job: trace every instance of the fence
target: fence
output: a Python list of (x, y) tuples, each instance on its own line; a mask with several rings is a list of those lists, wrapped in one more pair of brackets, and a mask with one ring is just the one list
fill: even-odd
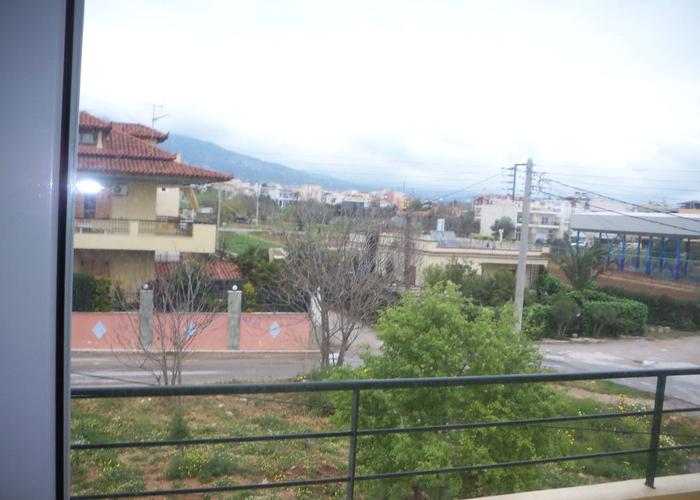
[(121, 219), (75, 219), (74, 224), (74, 233), (91, 233), (114, 234), (129, 234), (129, 220)]
[(174, 236), (184, 236), (191, 237), (193, 233), (193, 224), (191, 221), (143, 220), (138, 220), (138, 234), (145, 234), (161, 235)]
[[(645, 485), (653, 487), (656, 474), (658, 454), (700, 448), (700, 442), (663, 447), (659, 445), (663, 414), (700, 411), (700, 405), (665, 410), (663, 406), (667, 377), (700, 375), (700, 368), (685, 369), (615, 371), (591, 373), (557, 373), (377, 380), (351, 380), (316, 382), (187, 386), (73, 388), (71, 394), (74, 399), (176, 396), (201, 396), (344, 391), (351, 393), (351, 415), (348, 429), (340, 431), (224, 437), (213, 438), (94, 443), (72, 443), (72, 451), (124, 448), (143, 448), (167, 446), (188, 446), (208, 444), (266, 442), (331, 438), (346, 438), (350, 441), (346, 475), (331, 477), (245, 484), (76, 495), (73, 499), (117, 498), (216, 493), (235, 491), (312, 486), (333, 483), (345, 483), (347, 498), (354, 498), (356, 482), (426, 475), (445, 474), (593, 459), (605, 457), (646, 454)], [(443, 387), (464, 387), (608, 379), (645, 378), (656, 378), (655, 402), (652, 410), (589, 414), (503, 421), (468, 422), (410, 427), (382, 428), (361, 428), (358, 424), (362, 391)], [(530, 459), (496, 463), (472, 464), (430, 469), (364, 474), (356, 474), (357, 443), (358, 437), (406, 433), (437, 432), (496, 427), (539, 425), (554, 423), (619, 418), (637, 416), (651, 416), (648, 447), (644, 448)]]

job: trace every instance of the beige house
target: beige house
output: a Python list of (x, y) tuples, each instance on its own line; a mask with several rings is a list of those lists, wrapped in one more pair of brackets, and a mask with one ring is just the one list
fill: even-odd
[(215, 252), (216, 226), (179, 218), (180, 190), (193, 200), (192, 185), (228, 181), (233, 176), (181, 163), (179, 156), (155, 147), (167, 138), (166, 134), (142, 125), (108, 122), (81, 111), (79, 125), (79, 143), (74, 218), (74, 271), (99, 276), (107, 276), (128, 290), (134, 290), (155, 277), (156, 254), (209, 254)]
[[(408, 258), (409, 272), (404, 276), (409, 276), (410, 285), (423, 286), (425, 269), (431, 265), (445, 265), (455, 261), (467, 265), (479, 274), (490, 274), (500, 270), (516, 271), (518, 258), (518, 242), (497, 242), (454, 237), (454, 233), (447, 231), (433, 231), (428, 235), (423, 235), (413, 238), (410, 252), (404, 252), (392, 245), (385, 236), (384, 248), (392, 248), (396, 256), (395, 269), (402, 273), (404, 269), (404, 259)], [(540, 266), (548, 267), (547, 247), (537, 247), (532, 245), (527, 255), (527, 270), (528, 286), (534, 286)]]

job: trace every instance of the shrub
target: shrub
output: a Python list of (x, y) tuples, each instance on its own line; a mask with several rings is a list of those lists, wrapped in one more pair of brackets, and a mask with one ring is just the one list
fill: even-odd
[(538, 300), (543, 303), (549, 303), (550, 297), (560, 292), (567, 290), (568, 287), (558, 279), (550, 274), (545, 267), (541, 267), (536, 283), (536, 291)]
[(102, 312), (111, 310), (111, 281), (109, 277), (95, 277), (91, 275), (83, 273), (73, 273), (73, 310), (83, 312)]
[(561, 292), (552, 297), (550, 308), (551, 308), (551, 317), (556, 327), (557, 336), (561, 336), (565, 334), (567, 328), (575, 322), (580, 312), (580, 308), (576, 300), (575, 300), (568, 294)]
[(552, 310), (551, 306), (544, 304), (532, 304), (524, 309), (523, 314), (523, 330), (530, 339), (534, 340), (538, 340), (544, 337), (554, 336), (555, 330), (552, 319)]
[(600, 315), (596, 319), (595, 315), (601, 313), (604, 308), (610, 316), (615, 315), (616, 319), (610, 324), (606, 324), (608, 335), (644, 335), (648, 317), (647, 307), (642, 303), (632, 300), (625, 299), (617, 300), (616, 299), (603, 301), (590, 301), (585, 303), (582, 308), (581, 318), (582, 330), (584, 334), (591, 335), (595, 334), (595, 325), (601, 321)]
[(657, 325), (669, 326), (679, 330), (694, 331), (700, 329), (700, 302), (696, 301), (675, 299), (664, 296), (657, 296), (631, 292), (624, 290), (613, 288), (606, 288), (605, 292), (610, 295), (621, 298), (630, 299), (640, 302), (646, 305), (648, 309), (648, 322)]
[(183, 407), (179, 405), (173, 405), (172, 412), (168, 427), (168, 435), (169, 439), (177, 440), (180, 439), (186, 439), (190, 437), (189, 425), (188, 424)]
[(588, 307), (588, 312), (590, 319), (593, 337), (599, 337), (603, 329), (610, 329), (616, 326), (619, 318), (617, 308), (612, 304), (608, 302), (593, 302)]
[[(507, 307), (498, 312), (492, 308), (480, 307), (466, 315), (467, 302), (454, 283), (445, 283), (429, 288), (418, 296), (406, 294), (398, 305), (383, 312), (377, 326), (383, 343), (381, 356), (363, 355), (364, 366), (351, 372), (355, 378), (384, 378), (474, 375), (535, 372), (539, 367), (539, 356), (527, 337), (514, 331), (512, 309)], [(401, 390), (369, 391), (362, 394), (362, 405), (373, 410), (360, 414), (360, 426), (365, 428), (425, 426), (436, 423), (509, 419), (524, 415), (536, 418), (549, 416), (553, 404), (554, 392), (540, 383), (515, 386), (493, 386), (473, 388), (430, 388), (407, 391)], [(377, 436), (361, 445), (362, 460), (357, 464), (361, 474), (391, 470), (430, 469), (464, 463), (484, 463), (523, 459), (556, 453), (557, 435), (533, 428), (482, 428), (478, 432), (394, 434)], [(527, 467), (451, 475), (401, 478), (387, 482), (367, 482), (361, 486), (367, 498), (461, 498), (535, 487), (541, 480), (541, 468)], [(337, 412), (333, 419), (346, 425), (349, 417), (347, 394), (335, 395)]]

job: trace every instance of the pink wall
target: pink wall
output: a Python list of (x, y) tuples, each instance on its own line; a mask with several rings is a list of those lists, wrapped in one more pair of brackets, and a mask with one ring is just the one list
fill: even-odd
[[(306, 313), (241, 313), (240, 350), (308, 350), (311, 326)], [(99, 350), (136, 349), (138, 345), (139, 318), (137, 312), (116, 312), (96, 313), (74, 312), (72, 318), (71, 345), (72, 349), (95, 349)], [(191, 345), (191, 350), (227, 350), (228, 313), (217, 313), (213, 320), (203, 331), (198, 333)], [(170, 320), (165, 314), (158, 314), (154, 322)], [(154, 344), (158, 340), (155, 336), (156, 328), (154, 332)]]

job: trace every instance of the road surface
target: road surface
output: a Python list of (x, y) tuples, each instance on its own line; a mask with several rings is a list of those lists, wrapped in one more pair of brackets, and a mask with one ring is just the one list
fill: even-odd
[[(545, 366), (561, 372), (582, 371), (600, 371), (626, 369), (700, 367), (700, 335), (675, 339), (651, 340), (644, 338), (630, 338), (594, 341), (584, 339), (580, 341), (558, 341), (544, 340), (539, 346)], [(183, 383), (194, 384), (225, 382), (235, 380), (261, 381), (292, 377), (305, 373), (319, 365), (318, 353), (256, 353), (252, 352), (234, 353), (217, 352), (213, 353), (190, 353), (184, 363)], [(71, 382), (74, 386), (154, 383), (152, 373), (138, 368), (139, 359), (122, 354), (116, 357), (112, 352), (79, 352), (72, 355)], [(668, 379), (666, 393), (670, 397), (700, 406), (700, 376), (686, 377), (672, 377)], [(358, 354), (362, 344), (369, 345), (371, 351), (377, 352), (382, 344), (371, 329), (363, 329), (348, 356), (348, 362), (355, 367), (361, 363)], [(655, 388), (655, 379), (627, 379), (618, 382), (640, 389), (653, 392)]]
[[(623, 338), (594, 341), (584, 339), (580, 341), (556, 341), (546, 340), (539, 344), (539, 349), (543, 356), (545, 366), (561, 372), (584, 371), (596, 371), (653, 368), (700, 368), (700, 336), (696, 335), (674, 339)], [(700, 405), (700, 376), (687, 376), (667, 378), (666, 395), (696, 405)], [(615, 381), (638, 389), (655, 392), (655, 379), (627, 379)]]

